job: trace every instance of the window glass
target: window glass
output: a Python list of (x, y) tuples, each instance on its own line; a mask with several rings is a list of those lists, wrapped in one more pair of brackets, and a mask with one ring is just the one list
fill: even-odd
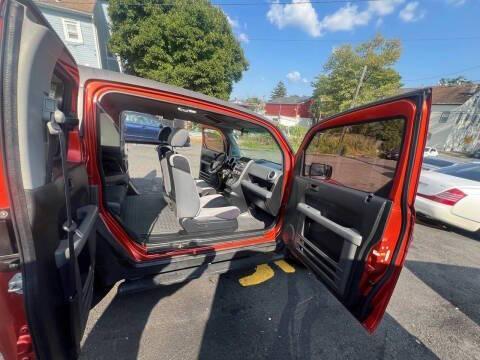
[(105, 146), (118, 147), (120, 146), (120, 134), (116, 125), (113, 120), (109, 115), (104, 112), (100, 112), (100, 142), (101, 146)]
[(439, 122), (441, 123), (445, 123), (447, 122), (450, 115), (450, 112), (448, 111), (444, 111), (446, 112), (442, 112)]
[(267, 130), (260, 128), (257, 129), (248, 131), (244, 130), (243, 132), (235, 130), (233, 132), (234, 137), (240, 156), (249, 158), (255, 160), (264, 160), (280, 164), (284, 163), (282, 153), (278, 145), (272, 136)]
[(443, 168), (444, 169), (437, 170), (437, 172), (457, 177), (474, 181), (480, 181), (480, 163), (467, 163), (465, 164), (458, 164)]
[(159, 117), (152, 115), (144, 113), (139, 113), (131, 111), (124, 111), (123, 114), (125, 123), (149, 126), (150, 126), (158, 128), (161, 126), (161, 120)]
[(213, 129), (205, 128), (203, 131), (204, 142), (204, 146), (208, 149), (217, 152), (225, 152), (223, 137), (219, 131)]
[(67, 41), (79, 43), (83, 42), (83, 41), (80, 24), (78, 21), (63, 19), (64, 34)]
[(366, 123), (357, 125), (328, 129), (317, 133), (307, 148), (305, 155), (304, 175), (315, 179), (328, 180), (333, 183), (371, 193), (376, 193), (390, 183), (394, 176), (402, 142), (404, 129), (404, 119), (392, 119)]

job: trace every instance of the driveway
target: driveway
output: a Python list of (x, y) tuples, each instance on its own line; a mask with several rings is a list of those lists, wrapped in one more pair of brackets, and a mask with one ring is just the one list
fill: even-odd
[[(295, 273), (286, 273), (274, 264), (269, 264), (275, 275), (260, 285), (241, 287), (238, 281), (256, 270), (254, 268), (222, 275), (211, 275), (182, 284), (170, 286), (134, 295), (116, 296), (116, 287), (91, 311), (82, 345), (83, 359), (240, 359), (433, 359), (480, 359), (480, 236), (447, 230), (426, 224), (417, 224), (405, 267), (402, 273), (382, 324), (374, 335), (368, 335), (328, 291), (305, 269), (295, 265)], [(158, 185), (160, 170), (154, 149), (143, 146), (129, 146), (130, 172), (147, 189)], [(184, 149), (190, 156), (193, 169), (197, 166), (200, 148), (193, 143), (191, 148)]]
[(116, 296), (116, 287), (92, 310), (83, 342), (83, 359), (263, 359), (364, 359), (480, 359), (480, 238), (418, 224), (406, 264), (382, 324), (374, 335), (368, 335), (331, 295), (307, 270), (297, 266), (295, 273), (286, 273), (272, 263), (274, 277), (258, 286), (240, 287), (238, 280), (254, 270), (209, 276), (183, 284), (170, 286), (134, 295)]

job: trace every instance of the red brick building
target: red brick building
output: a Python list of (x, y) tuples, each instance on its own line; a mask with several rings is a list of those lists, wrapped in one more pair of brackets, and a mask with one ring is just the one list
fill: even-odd
[(303, 97), (297, 96), (289, 96), (287, 97), (278, 98), (268, 101), (265, 105), (265, 115), (272, 117), (278, 117), (301, 118), (311, 118), (310, 107), (313, 98), (304, 96)]

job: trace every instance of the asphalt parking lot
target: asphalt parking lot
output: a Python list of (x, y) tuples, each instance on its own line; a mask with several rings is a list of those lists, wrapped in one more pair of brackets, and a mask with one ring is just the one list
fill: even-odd
[[(221, 275), (207, 275), (199, 279), (142, 293), (117, 296), (115, 287), (92, 309), (82, 344), (82, 359), (335, 359), (480, 359), (480, 236), (442, 228), (431, 224), (417, 224), (405, 267), (402, 273), (382, 324), (374, 335), (367, 334), (328, 291), (305, 268), (295, 266), (295, 273), (286, 273), (274, 264), (269, 265), (275, 273), (272, 278), (258, 285), (241, 287), (238, 280), (254, 272), (254, 268)], [(151, 171), (144, 165), (143, 174), (152, 175)]]

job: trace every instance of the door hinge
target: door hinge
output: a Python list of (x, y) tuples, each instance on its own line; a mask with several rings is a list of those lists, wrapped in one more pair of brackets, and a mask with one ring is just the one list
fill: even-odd
[(21, 295), (23, 294), (23, 279), (22, 275), (19, 271), (18, 273), (14, 274), (8, 283), (8, 293), (13, 293)]

